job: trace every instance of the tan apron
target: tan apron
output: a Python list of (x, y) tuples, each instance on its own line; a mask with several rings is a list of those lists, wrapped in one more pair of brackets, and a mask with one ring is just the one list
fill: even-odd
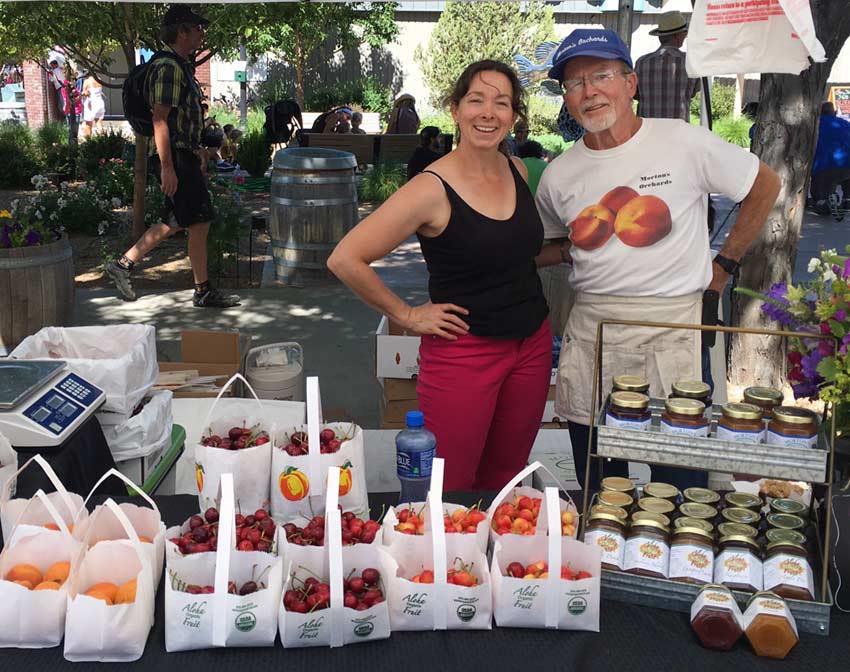
[[(646, 297), (624, 297), (583, 293), (578, 293), (565, 328), (559, 364), (555, 409), (560, 416), (581, 424), (589, 424), (590, 417), (597, 325), (602, 320), (625, 320), (691, 324), (701, 324), (702, 294), (697, 292), (679, 297), (668, 298)], [(614, 376), (624, 374), (642, 375), (650, 382), (650, 396), (663, 399), (669, 395), (672, 383), (681, 380), (701, 380), (701, 332), (697, 330), (665, 330), (653, 328), (606, 325), (604, 332), (602, 375), (602, 399), (611, 389)]]

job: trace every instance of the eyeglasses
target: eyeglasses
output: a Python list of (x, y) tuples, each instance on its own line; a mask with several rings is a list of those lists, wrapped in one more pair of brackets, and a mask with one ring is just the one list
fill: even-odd
[(564, 80), (561, 84), (561, 88), (565, 95), (570, 95), (576, 93), (585, 86), (588, 82), (595, 88), (605, 87), (611, 83), (617, 75), (627, 76), (630, 72), (622, 71), (605, 70), (593, 74), (588, 77), (577, 78)]

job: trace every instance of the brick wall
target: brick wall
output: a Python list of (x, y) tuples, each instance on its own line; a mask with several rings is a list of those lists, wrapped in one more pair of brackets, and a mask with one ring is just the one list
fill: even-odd
[(36, 62), (27, 61), (23, 63), (25, 100), (28, 125), (33, 129), (40, 128), (49, 120), (49, 111), (48, 96), (53, 90), (52, 84), (48, 82), (46, 73)]
[[(195, 75), (203, 90), (205, 96), (209, 99), (211, 96), (211, 59), (210, 59), (200, 65), (196, 68)], [(202, 54), (199, 59), (207, 54)]]

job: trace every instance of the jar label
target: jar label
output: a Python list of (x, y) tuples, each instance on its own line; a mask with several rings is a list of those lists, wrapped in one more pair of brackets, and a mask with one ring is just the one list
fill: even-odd
[(789, 554), (780, 553), (771, 557), (764, 562), (764, 584), (767, 590), (772, 590), (776, 587), (783, 584), (807, 590), (814, 597), (814, 587), (812, 571), (808, 561), (804, 558)]
[(624, 537), (609, 530), (599, 529), (587, 531), (584, 537), (584, 543), (591, 546), (598, 546), (602, 551), (601, 563), (613, 565), (622, 570), (623, 566), (625, 548)]
[(778, 616), (786, 619), (790, 624), (795, 635), (798, 636), (797, 626), (794, 618), (784, 600), (768, 596), (761, 596), (753, 598), (743, 615), (743, 626), (745, 631), (749, 628), (757, 616), (762, 615)]
[(709, 427), (708, 423), (700, 427), (686, 427), (677, 425), (673, 425), (662, 419), (660, 423), (660, 432), (666, 434), (694, 437), (707, 437), (709, 433)]
[(765, 439), (765, 432), (764, 428), (757, 430), (733, 430), (722, 426), (718, 424), (716, 434), (717, 438), (722, 440), (739, 443), (754, 444), (764, 443)]
[(634, 430), (645, 431), (649, 429), (651, 422), (651, 418), (647, 418), (646, 420), (633, 420), (617, 418), (606, 412), (606, 419), (605, 424), (610, 427)]
[(666, 578), (668, 576), (669, 558), (670, 549), (666, 542), (643, 536), (635, 536), (626, 540), (623, 567), (625, 571), (633, 569), (640, 569), (660, 574)]
[(429, 478), (431, 474), (433, 460), (436, 455), (436, 448), (432, 448), (420, 451), (411, 451), (397, 450), (397, 475), (402, 478)]
[(711, 583), (713, 576), (714, 553), (712, 549), (692, 544), (674, 544), (670, 550), (670, 557), (669, 578), (687, 578), (699, 581), (703, 583)]
[(808, 449), (817, 447), (817, 434), (810, 436), (795, 436), (779, 433), (772, 429), (767, 429), (766, 444), (783, 447), (802, 448)]
[(717, 557), (714, 564), (714, 583), (723, 584), (731, 583), (751, 586), (757, 591), (762, 590), (763, 583), (762, 566), (762, 561), (750, 552), (735, 550), (724, 550)]
[(699, 594), (692, 606), (691, 611), (691, 622), (701, 610), (705, 606), (728, 611), (742, 629), (742, 614), (739, 606), (730, 592), (722, 590), (708, 589), (704, 589)]

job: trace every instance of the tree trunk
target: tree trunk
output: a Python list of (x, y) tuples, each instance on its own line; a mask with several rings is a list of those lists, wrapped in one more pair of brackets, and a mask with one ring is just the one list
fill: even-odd
[(301, 46), (296, 36), (294, 65), (295, 71), (295, 99), (299, 106), (304, 110), (304, 90), (305, 58), (303, 58)]
[[(760, 101), (757, 125), (752, 149), (763, 161), (777, 172), (783, 184), (780, 195), (760, 235), (743, 259), (738, 285), (764, 293), (775, 283), (791, 281), (796, 258), (806, 200), (808, 180), (816, 144), (821, 102), (825, 99), (825, 87), (833, 63), (850, 33), (850, 19), (845, 0), (813, 0), (812, 9), (816, 30), (826, 51), (827, 62), (814, 65), (799, 75), (766, 74), (761, 77)], [(733, 335), (731, 340), (729, 372), (729, 383), (744, 387), (756, 384), (780, 387), (785, 379), (785, 343), (779, 338), (748, 335)], [(732, 324), (741, 327), (778, 329), (779, 325), (766, 317), (760, 309), (761, 301), (733, 293), (731, 303)]]

